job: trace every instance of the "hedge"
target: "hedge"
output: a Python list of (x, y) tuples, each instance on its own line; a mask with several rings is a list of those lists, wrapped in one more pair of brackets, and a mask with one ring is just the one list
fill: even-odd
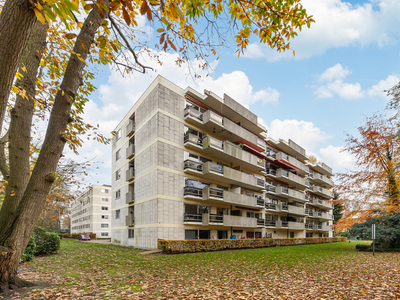
[(64, 238), (80, 239), (79, 238), (79, 236), (82, 235), (89, 235), (91, 239), (96, 239), (96, 233), (79, 233), (73, 234), (67, 233), (63, 233), (62, 236)]
[(39, 226), (35, 226), (34, 232), (36, 245), (36, 250), (35, 255), (44, 254), (50, 254), (55, 252), (60, 249), (60, 238), (58, 234), (53, 232), (47, 231)]
[(33, 259), (35, 254), (36, 254), (36, 247), (35, 236), (36, 235), (32, 234), (26, 248), (23, 253), (21, 259), (23, 261), (29, 261)]
[(285, 246), (326, 243), (339, 242), (343, 242), (348, 241), (346, 237), (320, 237), (316, 238), (298, 238), (276, 239), (269, 238), (255, 239), (235, 239), (237, 240), (229, 239), (195, 240), (158, 240), (158, 249), (163, 251), (165, 253), (172, 254), (179, 253), (202, 252), (214, 251), (230, 249), (260, 248), (280, 246)]

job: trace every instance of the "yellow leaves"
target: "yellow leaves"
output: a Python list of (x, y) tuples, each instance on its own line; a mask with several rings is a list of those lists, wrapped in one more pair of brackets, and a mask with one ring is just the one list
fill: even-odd
[(159, 28), (158, 27), (157, 32), (161, 33), (165, 31), (164, 30), (163, 28)]
[(87, 48), (83, 40), (79, 39), (82, 49), (87, 53)]
[(34, 12), (38, 20), (43, 24), (45, 24), (45, 19), (43, 15), (38, 9), (34, 8)]
[(64, 36), (68, 39), (73, 39), (77, 37), (77, 35), (73, 33), (68, 33)]

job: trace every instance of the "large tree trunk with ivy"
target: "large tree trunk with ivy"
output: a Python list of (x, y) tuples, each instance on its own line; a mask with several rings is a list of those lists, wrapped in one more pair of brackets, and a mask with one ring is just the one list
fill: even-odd
[[(7, 186), (3, 207), (0, 213), (0, 229), (0, 285), (3, 290), (14, 285), (22, 287), (25, 283), (17, 278), (17, 269), (20, 258), (27, 244), (42, 210), (51, 187), (55, 179), (54, 175), (66, 141), (63, 134), (66, 130), (68, 123), (72, 121), (69, 113), (79, 87), (83, 82), (82, 76), (88, 49), (92, 45), (94, 38), (105, 15), (100, 16), (99, 11), (96, 6), (88, 15), (75, 42), (74, 52), (81, 56), (82, 60), (78, 59), (77, 54), (72, 54), (69, 60), (64, 77), (54, 101), (44, 141), (38, 158), (31, 175), (25, 170), (21, 170), (20, 163), (25, 165), (29, 158), (29, 145), (22, 145), (23, 139), (30, 136), (32, 114), (29, 107), (30, 103), (25, 103), (18, 107), (14, 107), (12, 115), (14, 122), (10, 127), (9, 137), (10, 159), (9, 186)], [(21, 183), (14, 179), (18, 176), (23, 176), (25, 181)], [(86, 50), (81, 46), (84, 42)], [(31, 57), (36, 51), (30, 52)], [(20, 201), (13, 201), (20, 197)], [(36, 32), (32, 36), (36, 36)]]

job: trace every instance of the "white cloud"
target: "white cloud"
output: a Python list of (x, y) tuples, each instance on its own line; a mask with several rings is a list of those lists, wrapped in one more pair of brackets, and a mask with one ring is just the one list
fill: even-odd
[(339, 80), (344, 79), (347, 75), (351, 74), (351, 70), (350, 72), (346, 66), (345, 70), (341, 65), (342, 64), (337, 63), (335, 66), (328, 68), (325, 72), (320, 75), (319, 80), (322, 81), (328, 81)]
[(318, 98), (332, 98), (335, 94), (344, 99), (358, 99), (364, 97), (364, 95), (360, 84), (358, 83), (353, 84), (342, 82), (351, 72), (347, 68), (343, 68), (340, 63), (334, 66), (329, 68), (319, 76), (318, 81), (324, 83), (324, 85), (317, 87), (314, 93)]
[(352, 167), (353, 161), (354, 163), (354, 159), (347, 151), (343, 151), (343, 147), (340, 146), (336, 147), (332, 145), (329, 145), (328, 147), (320, 149), (320, 153), (322, 157), (324, 162), (326, 162), (330, 167), (335, 168), (339, 168), (343, 169)]
[(297, 143), (305, 148), (308, 154), (316, 153), (321, 144), (323, 144), (327, 141), (334, 137), (323, 132), (311, 122), (302, 121), (294, 120), (282, 120), (275, 119), (270, 123), (268, 135), (275, 139), (275, 140), (282, 139), (286, 140), (290, 139)]
[(368, 91), (368, 95), (372, 97), (376, 96), (378, 97), (382, 97), (386, 98), (386, 92), (383, 91), (391, 88), (398, 83), (399, 83), (400, 79), (398, 75), (392, 74), (394, 75), (389, 75), (386, 79), (382, 80), (377, 84), (371, 87)]
[[(291, 48), (296, 51), (295, 59), (302, 59), (323, 54), (328, 48), (346, 47), (354, 45), (362, 46), (373, 44), (383, 47), (394, 41), (396, 36), (400, 34), (400, 22), (398, 16), (400, 12), (400, 2), (396, 0), (374, 0), (361, 4), (351, 4), (347, 2), (339, 0), (326, 0), (322, 1), (308, 0), (303, 0), (302, 5), (306, 8), (309, 15), (313, 15), (315, 22), (311, 24), (311, 29), (305, 28), (291, 41)], [(278, 53), (270, 49), (266, 46), (251, 43), (244, 57), (257, 58), (263, 57), (269, 61), (275, 61), (280, 59), (294, 57), (290, 52)]]
[[(224, 92), (248, 108), (252, 104), (256, 102), (267, 103), (277, 103), (280, 95), (278, 91), (270, 87), (258, 90), (254, 89), (245, 73), (240, 71), (235, 71), (231, 73), (224, 73), (219, 77), (206, 76), (207, 70), (196, 69), (197, 74), (201, 76), (200, 79), (193, 80), (186, 66), (180, 67), (175, 64), (176, 54), (160, 53), (160, 59), (163, 63), (161, 67), (155, 60), (146, 59), (144, 65), (154, 68), (157, 72), (150, 72), (144, 75), (139, 73), (133, 73), (123, 78), (117, 71), (112, 70), (107, 83), (99, 86), (99, 98), (102, 103), (97, 103), (91, 100), (87, 104), (85, 110), (84, 120), (93, 125), (99, 124), (99, 131), (111, 138), (111, 132), (154, 79), (158, 75), (162, 75), (172, 82), (183, 88), (190, 86), (203, 94), (204, 89), (209, 90), (222, 97)], [(93, 182), (106, 183), (110, 183), (111, 175), (111, 145), (105, 146), (90, 140), (85, 140), (83, 147), (79, 150), (81, 158), (86, 157), (91, 158), (96, 156), (96, 161), (100, 161), (101, 165), (100, 170), (96, 172), (91, 172)], [(213, 69), (217, 68), (217, 63), (213, 62)], [(74, 159), (78, 159), (71, 154), (68, 154)]]

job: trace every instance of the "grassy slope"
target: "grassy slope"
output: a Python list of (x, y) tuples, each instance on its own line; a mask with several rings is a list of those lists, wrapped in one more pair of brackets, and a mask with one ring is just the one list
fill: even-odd
[(58, 254), (36, 259), (28, 265), (37, 268), (41, 272), (61, 275), (57, 280), (58, 285), (50, 289), (36, 291), (24, 296), (32, 299), (49, 298), (55, 295), (67, 299), (74, 299), (85, 296), (98, 299), (121, 298), (147, 299), (172, 297), (174, 299), (184, 299), (196, 296), (202, 299), (276, 299), (280, 297), (284, 299), (348, 299), (352, 298), (373, 299), (380, 297), (384, 299), (400, 298), (400, 253), (379, 253), (374, 257), (369, 253), (361, 253), (354, 250), (355, 243), (339, 243), (215, 252), (173, 255), (155, 255), (147, 256), (137, 255), (142, 251), (116, 246), (85, 243), (77, 243), (71, 240), (63, 240), (61, 249)]

